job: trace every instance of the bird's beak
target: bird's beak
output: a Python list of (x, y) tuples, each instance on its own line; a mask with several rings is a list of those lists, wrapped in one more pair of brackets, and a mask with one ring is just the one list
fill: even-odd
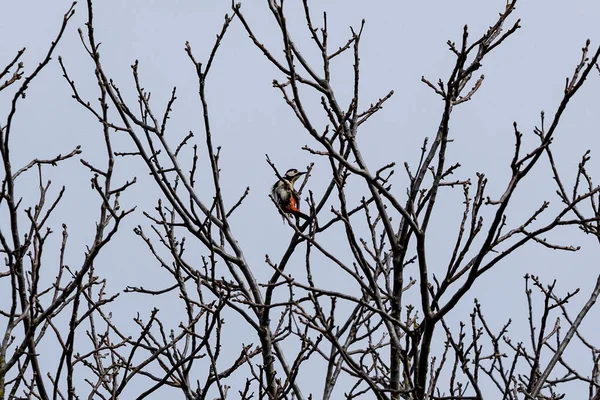
[(305, 174), (308, 172), (298, 172), (298, 176), (300, 176)]

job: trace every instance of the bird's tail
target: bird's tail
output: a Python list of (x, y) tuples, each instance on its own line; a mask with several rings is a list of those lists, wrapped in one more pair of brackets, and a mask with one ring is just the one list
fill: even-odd
[(305, 214), (298, 210), (299, 211), (293, 211), (292, 214), (307, 221), (311, 220), (311, 217)]

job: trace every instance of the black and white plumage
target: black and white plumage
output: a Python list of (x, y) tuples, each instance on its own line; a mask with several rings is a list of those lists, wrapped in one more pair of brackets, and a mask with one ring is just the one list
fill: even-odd
[(271, 195), (284, 212), (285, 212), (304, 219), (308, 220), (311, 218), (299, 210), (300, 200), (299, 196), (294, 187), (294, 184), (300, 176), (306, 174), (306, 172), (300, 172), (296, 169), (289, 169), (282, 178), (277, 180), (273, 185), (271, 189)]

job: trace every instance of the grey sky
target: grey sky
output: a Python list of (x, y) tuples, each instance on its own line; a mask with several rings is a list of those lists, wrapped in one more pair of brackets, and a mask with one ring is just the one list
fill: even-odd
[[(424, 136), (434, 137), (440, 119), (442, 102), (420, 79), (446, 79), (453, 64), (446, 40), (459, 41), (466, 22), (473, 38), (485, 31), (503, 7), (503, 0), (417, 1), (380, 0), (371, 2), (328, 1), (312, 2), (314, 21), (320, 24), (320, 11), (327, 10), (331, 48), (345, 44), (350, 26), (359, 27), (362, 18), (367, 19), (361, 46), (361, 93), (365, 107), (393, 89), (395, 93), (381, 112), (364, 127), (359, 140), (373, 171), (393, 160), (398, 165), (393, 186), (402, 200), (407, 180), (402, 163), (415, 164)], [(512, 123), (517, 121), (528, 146), (535, 146), (533, 127), (539, 124), (540, 109), (552, 116), (562, 95), (565, 76), (570, 76), (587, 38), (597, 45), (600, 40), (600, 3), (595, 1), (521, 0), (514, 14), (522, 19), (522, 28), (488, 58), (480, 72), (486, 75), (483, 85), (472, 101), (458, 108), (451, 123), (451, 162), (462, 162), (455, 178), (475, 180), (475, 172), (484, 172), (489, 179), (489, 195), (499, 195), (509, 175), (507, 163), (514, 151)], [(222, 147), (221, 167), (226, 199), (233, 204), (248, 185), (251, 193), (233, 221), (236, 234), (259, 278), (270, 275), (263, 258), (267, 253), (277, 259), (293, 231), (284, 224), (266, 195), (275, 178), (264, 157), (267, 153), (280, 169), (302, 168), (315, 159), (300, 148), (313, 144), (271, 82), (282, 77), (252, 44), (238, 22), (234, 21), (222, 44), (207, 87), (214, 141)], [(200, 146), (203, 142), (200, 105), (194, 68), (183, 49), (188, 40), (197, 58), (205, 60), (229, 7), (230, 1), (135, 1), (97, 0), (95, 6), (96, 31), (106, 71), (131, 100), (135, 101), (130, 64), (139, 59), (142, 84), (152, 95), (151, 104), (162, 110), (174, 85), (178, 96), (169, 125), (174, 136), (181, 138), (192, 129)], [(471, 295), (464, 299), (451, 318), (466, 320), (476, 295), (498, 328), (509, 318), (514, 318), (513, 336), (527, 333), (522, 276), (527, 272), (540, 276), (547, 284), (557, 278), (559, 294), (581, 287), (583, 293), (572, 302), (573, 310), (587, 297), (598, 273), (597, 245), (572, 228), (550, 236), (553, 241), (586, 245), (578, 254), (563, 253), (530, 245), (484, 277)], [(74, 101), (55, 59), (33, 84), (17, 115), (13, 145), (14, 162), (18, 167), (35, 157), (48, 158), (82, 144), (84, 160), (101, 163), (104, 159), (100, 127), (92, 116)], [(109, 280), (109, 291), (116, 292), (128, 285), (161, 288), (164, 275), (132, 232), (134, 226), (147, 223), (140, 211), (153, 209), (158, 195), (140, 162), (118, 159), (118, 176), (123, 182), (137, 174), (139, 184), (121, 199), (124, 207), (139, 205), (105, 253), (98, 271)], [(26, 1), (4, 1), (0, 26), (0, 62), (6, 63), (20, 47), (27, 47), (24, 63), (28, 72), (39, 62), (57, 31), (69, 1)], [(98, 200), (89, 186), (90, 172), (76, 160), (69, 160), (59, 169), (46, 171), (56, 188), (67, 184), (67, 195), (53, 221), (58, 244), (61, 221), (68, 223), (70, 235), (69, 263), (76, 265), (92, 238)], [(573, 178), (582, 153), (590, 147), (595, 158), (600, 147), (599, 77), (596, 73), (569, 107), (554, 141), (557, 162), (566, 177)], [(60, 54), (83, 96), (92, 101), (98, 97), (91, 63), (77, 36), (77, 28), (84, 28), (86, 4), (80, 3), (56, 54)], [(433, 268), (444, 268), (462, 212), (462, 198), (454, 192), (438, 204), (438, 220), (429, 239)], [(539, 167), (528, 180), (528, 190), (519, 192), (511, 212), (515, 222), (528, 217), (546, 199), (559, 204), (549, 171)], [(281, 40), (264, 1), (242, 1), (242, 7), (258, 38), (277, 55), (281, 56)], [(347, 56), (335, 62), (333, 82), (346, 106), (351, 98), (352, 60)], [(125, 321), (153, 307), (166, 308), (166, 304), (150, 304), (148, 298), (122, 296), (115, 316)], [(318, 61), (296, 1), (288, 0), (290, 9), (297, 8), (297, 20), (290, 18), (296, 41), (310, 59)], [(318, 160), (307, 187), (317, 193), (323, 192), (328, 166)], [(600, 331), (600, 308), (593, 309), (583, 328), (588, 332)], [(36, 191), (36, 176), (30, 174), (28, 189), (21, 188), (24, 197)], [(132, 150), (128, 137), (116, 142), (119, 151)], [(309, 112), (326, 123), (317, 101)], [(317, 271), (324, 286), (330, 271)], [(5, 110), (10, 99), (0, 97), (0, 110)], [(593, 177), (600, 159), (591, 161)], [(173, 325), (177, 323), (177, 311), (172, 311)]]

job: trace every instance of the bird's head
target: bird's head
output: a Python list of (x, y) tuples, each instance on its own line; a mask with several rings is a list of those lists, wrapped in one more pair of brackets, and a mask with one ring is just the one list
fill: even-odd
[(305, 172), (300, 172), (296, 169), (290, 169), (285, 173), (284, 178), (292, 183), (293, 183), (301, 176), (307, 173)]

